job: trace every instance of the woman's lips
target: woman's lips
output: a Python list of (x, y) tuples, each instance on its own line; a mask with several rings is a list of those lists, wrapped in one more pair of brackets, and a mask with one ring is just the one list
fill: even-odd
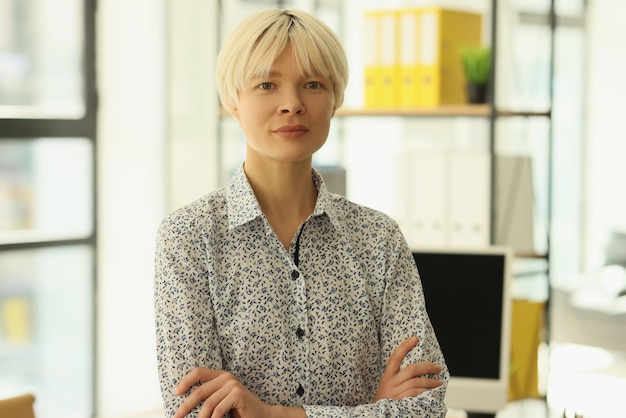
[(292, 139), (301, 137), (306, 134), (308, 130), (305, 126), (299, 125), (288, 125), (279, 128), (273, 131), (277, 135), (287, 139)]

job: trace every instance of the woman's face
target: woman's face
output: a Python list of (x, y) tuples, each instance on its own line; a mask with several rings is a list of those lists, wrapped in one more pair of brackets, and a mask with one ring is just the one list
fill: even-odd
[(313, 154), (322, 147), (328, 136), (331, 120), (335, 112), (334, 90), (330, 79), (320, 76), (308, 76), (300, 73), (292, 54), (292, 49), (289, 44), (274, 62), (269, 77), (252, 79), (238, 94), (238, 107), (231, 112), (239, 121), (247, 141), (247, 158), (257, 158), (279, 162), (299, 162), (311, 159)]

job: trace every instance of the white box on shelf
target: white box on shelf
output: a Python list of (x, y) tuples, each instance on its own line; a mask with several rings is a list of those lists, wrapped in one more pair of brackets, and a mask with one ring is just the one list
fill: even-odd
[(448, 214), (447, 216), (448, 200), (447, 186), (448, 178), (447, 158), (444, 152), (432, 152), (414, 151), (406, 154), (408, 159), (408, 178), (404, 180), (409, 182), (408, 202), (407, 229), (409, 245), (413, 247), (427, 246), (434, 247), (444, 247), (447, 241)]
[(490, 235), (490, 219), (489, 215), (490, 205), (490, 162), (489, 155), (485, 152), (456, 152), (449, 155), (449, 167), (450, 179), (448, 185), (449, 216), (448, 223), (448, 245), (455, 247), (483, 247), (489, 245)]

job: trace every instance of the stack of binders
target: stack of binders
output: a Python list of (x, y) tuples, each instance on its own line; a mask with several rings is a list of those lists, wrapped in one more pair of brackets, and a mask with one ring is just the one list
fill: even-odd
[(365, 107), (372, 109), (408, 109), (467, 103), (466, 81), (461, 58), (462, 48), (481, 44), (482, 34), (482, 16), (476, 13), (433, 7), (371, 11), (365, 12)]

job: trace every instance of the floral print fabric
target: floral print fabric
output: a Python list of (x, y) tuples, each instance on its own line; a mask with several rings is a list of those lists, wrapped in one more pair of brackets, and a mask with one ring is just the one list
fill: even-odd
[[(264, 402), (304, 407), (308, 417), (444, 417), (446, 412), (443, 400), (449, 375), (426, 311), (421, 284), (415, 262), (396, 223), (385, 214), (356, 204), (328, 192), (319, 173), (312, 170), (318, 196), (314, 213), (301, 225), (288, 251), (281, 243), (263, 214), (241, 166), (228, 185), (168, 215), (160, 226), (157, 241), (155, 269), (155, 302), (158, 368), (166, 415), (172, 416), (184, 398), (173, 395), (176, 385), (187, 372), (198, 366), (229, 371)], [(413, 335), (419, 336), (419, 344), (407, 357), (402, 365), (429, 360), (443, 366), (441, 375), (445, 385), (416, 397), (399, 401), (387, 400), (371, 403), (390, 354), (403, 341)], [(189, 416), (196, 417), (198, 407)]]

